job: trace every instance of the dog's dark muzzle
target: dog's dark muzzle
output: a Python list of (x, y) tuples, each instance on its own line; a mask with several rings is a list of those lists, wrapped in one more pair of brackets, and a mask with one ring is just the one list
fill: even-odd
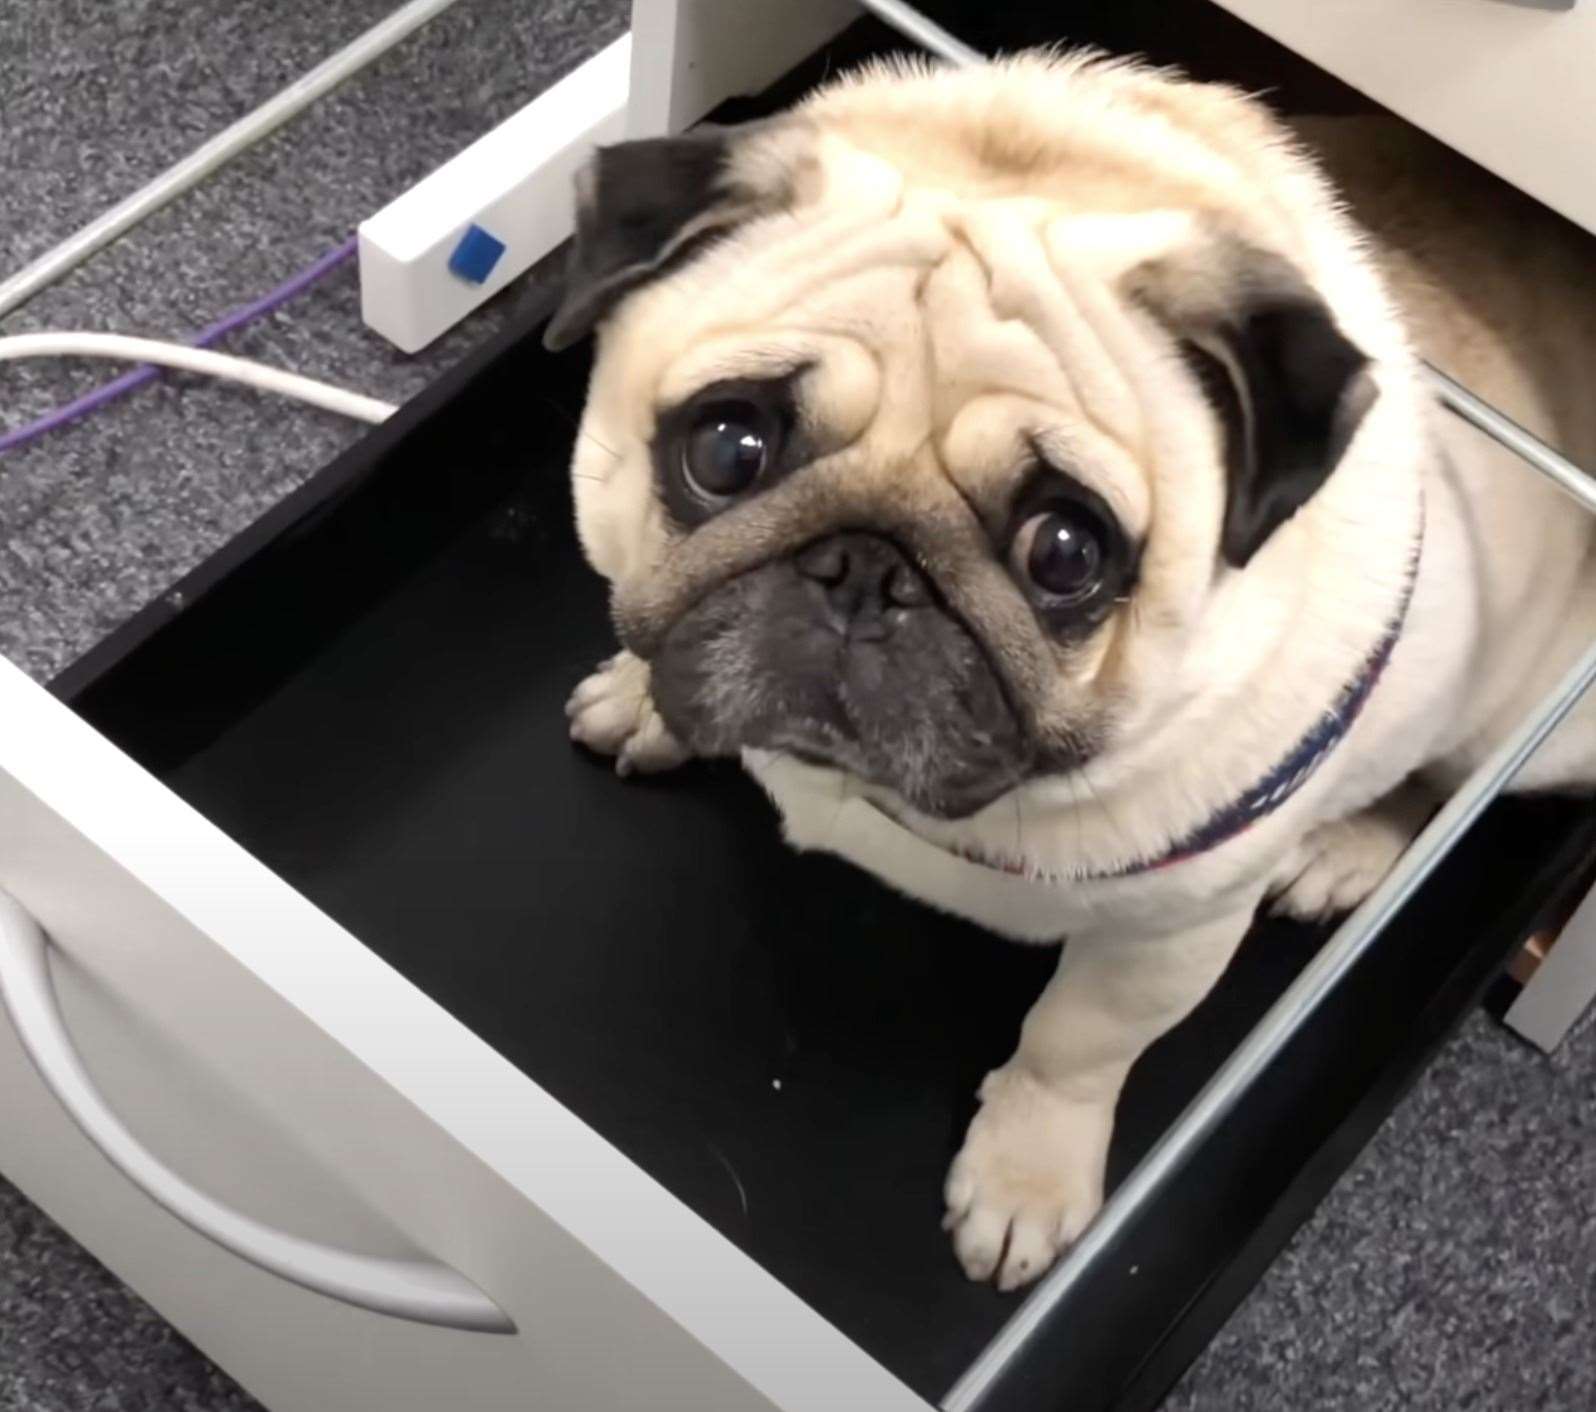
[(996, 673), (970, 632), (944, 605), (930, 580), (892, 540), (869, 533), (842, 533), (816, 541), (793, 555), (735, 578), (703, 599), (671, 628), (653, 664), (654, 701), (673, 732), (702, 754), (732, 754), (749, 747), (777, 750), (844, 769), (871, 783), (890, 788), (921, 813), (958, 818), (979, 811), (1026, 777), (1035, 753)]

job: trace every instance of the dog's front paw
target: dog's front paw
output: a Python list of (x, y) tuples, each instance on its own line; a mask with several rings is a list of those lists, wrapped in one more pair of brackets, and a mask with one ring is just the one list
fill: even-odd
[(1350, 817), (1316, 827), (1305, 836), (1283, 871), (1283, 883), (1270, 902), (1271, 911), (1309, 921), (1320, 921), (1355, 908), (1383, 880), (1422, 824), (1423, 813), (1378, 807)]
[(566, 705), (572, 739), (601, 754), (615, 755), (617, 774), (661, 772), (687, 761), (691, 753), (674, 738), (655, 709), (650, 694), (650, 676), (648, 664), (628, 651), (622, 651), (581, 682)]
[(1022, 1068), (1010, 1066), (989, 1073), (981, 1088), (982, 1105), (949, 1172), (945, 1190), (947, 1212), (943, 1227), (951, 1231), (955, 1252), (969, 1279), (994, 1280), (999, 1290), (1014, 1290), (1040, 1277), (1065, 1247), (1072, 1243), (1101, 1205), (1108, 1143), (1112, 1129), (1114, 1102), (1068, 1098)]

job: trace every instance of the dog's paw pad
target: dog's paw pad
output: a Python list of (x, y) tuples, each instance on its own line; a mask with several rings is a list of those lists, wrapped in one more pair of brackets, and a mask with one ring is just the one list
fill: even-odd
[(1001, 1069), (988, 1076), (982, 1088), (982, 1106), (950, 1171), (944, 1192), (947, 1209), (943, 1227), (951, 1232), (955, 1254), (969, 1279), (994, 1282), (1003, 1292), (1017, 1289), (1038, 1279), (1082, 1230), (1101, 1205), (1103, 1174), (1113, 1113), (1113, 1103), (1085, 1103), (1059, 1096), (1031, 1075), (1016, 1069)]
[(656, 711), (649, 694), (649, 670), (646, 662), (624, 651), (601, 666), (575, 689), (566, 706), (571, 739), (599, 753), (615, 756), (618, 774), (653, 773), (675, 768), (689, 758), (689, 752), (672, 735)]
[(1304, 838), (1284, 872), (1285, 882), (1270, 900), (1271, 911), (1308, 921), (1320, 921), (1355, 908), (1384, 878), (1411, 840), (1412, 832), (1373, 812), (1316, 827)]

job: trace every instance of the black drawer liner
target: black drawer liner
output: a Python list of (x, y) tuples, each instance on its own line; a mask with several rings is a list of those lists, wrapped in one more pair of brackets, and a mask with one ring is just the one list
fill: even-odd
[[(576, 550), (565, 470), (586, 370), (585, 353), (543, 354), (534, 307), (54, 684), (85, 716), (552, 1093), (928, 1399), (935, 1402), (1015, 1309), (1017, 1300), (964, 1282), (938, 1229), (941, 1183), (986, 1069), (1006, 1058), (1022, 1014), (1052, 968), (1052, 952), (1007, 944), (897, 898), (842, 863), (787, 852), (768, 803), (734, 768), (694, 766), (658, 782), (628, 783), (566, 743), (566, 693), (611, 647), (602, 588)], [(1371, 1133), (1519, 939), (1587, 875), (1596, 846), (1593, 811), (1565, 801), (1509, 801), (1494, 808), (1195, 1160), (1055, 1314), (984, 1407), (1152, 1407)], [(1120, 1110), (1110, 1180), (1128, 1170), (1314, 953), (1325, 932), (1265, 921), (1202, 1008), (1136, 1066)], [(837, 46), (846, 57), (884, 44), (882, 32), (862, 24)]]

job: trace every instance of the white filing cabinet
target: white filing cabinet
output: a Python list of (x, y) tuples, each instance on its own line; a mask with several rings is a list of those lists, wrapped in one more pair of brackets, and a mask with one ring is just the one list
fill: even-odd
[(1593, 137), (1596, 133), (1596, 5), (1582, 0), (1350, 0), (1218, 0), (1222, 6), (1587, 229), (1596, 232), (1596, 183), (1591, 180)]
[[(87, 1123), (103, 1122), (82, 1072), (123, 1124), (120, 1168), (102, 1156), (40, 1077), (11, 1026), (0, 1024), (0, 1170), (275, 1412), (546, 1408), (891, 1412), (931, 1403), (648, 1171), (288, 880), (45, 690), (0, 664), (0, 887), (23, 911), (0, 913), (13, 1006)], [(1568, 159), (1591, 128), (1596, 7), (1560, 13), (1483, 0), (1302, 0), (1226, 6), (1593, 229), (1596, 199)], [(1367, 1003), (1358, 1039), (1297, 1058), (1305, 1093), (1262, 1117), (1183, 1192), (1177, 1226), (1148, 1236), (1152, 1253), (1103, 1272), (1114, 1299), (1144, 1300), (1160, 1281), (1130, 1276), (1191, 1243), (1233, 1241), (1189, 1270), (1193, 1295), (1265, 1259), (1353, 1151), (1384, 1112), (1375, 1098), (1467, 1004), (1473, 970), (1441, 971), (1423, 1011), (1383, 1019)], [(305, 502), (253, 537), (255, 550), (276, 553), (398, 453), (403, 426), (385, 428), (324, 504)], [(1587, 852), (1592, 841), (1540, 814), (1523, 866)], [(1237, 1232), (1260, 1179), (1295, 1141), (1260, 1235)], [(957, 1281), (935, 1229), (936, 1192), (902, 1192), (945, 1277)], [(445, 908), (430, 917), (441, 953), (473, 942)], [(367, 811), (353, 810), (349, 849), (381, 850)], [(1289, 980), (1277, 953), (1255, 985), (1265, 1005)], [(47, 938), (59, 1014), (39, 975), (33, 922)], [(527, 890), (577, 886), (556, 864), (527, 874)], [(241, 560), (236, 553), (186, 597), (189, 613)], [(1189, 1097), (1202, 1074), (1167, 1074), (1148, 1081)], [(145, 616), (151, 636), (183, 618), (170, 604)], [(1369, 1069), (1352, 1084), (1346, 1047), (1366, 1044)], [(1179, 1309), (1146, 1314), (1149, 1340), (1183, 1316)], [(1216, 1016), (1252, 1014), (1227, 992)], [(593, 1030), (593, 1064), (603, 1067), (604, 1031)], [(271, 708), (274, 685), (239, 713)], [(324, 779), (305, 793), (337, 807)], [(1429, 984), (1394, 959), (1409, 990)], [(324, 742), (306, 752), (329, 769)], [(1507, 907), (1503, 929), (1529, 920)], [(1131, 1342), (1145, 1330), (1126, 1314)]]

